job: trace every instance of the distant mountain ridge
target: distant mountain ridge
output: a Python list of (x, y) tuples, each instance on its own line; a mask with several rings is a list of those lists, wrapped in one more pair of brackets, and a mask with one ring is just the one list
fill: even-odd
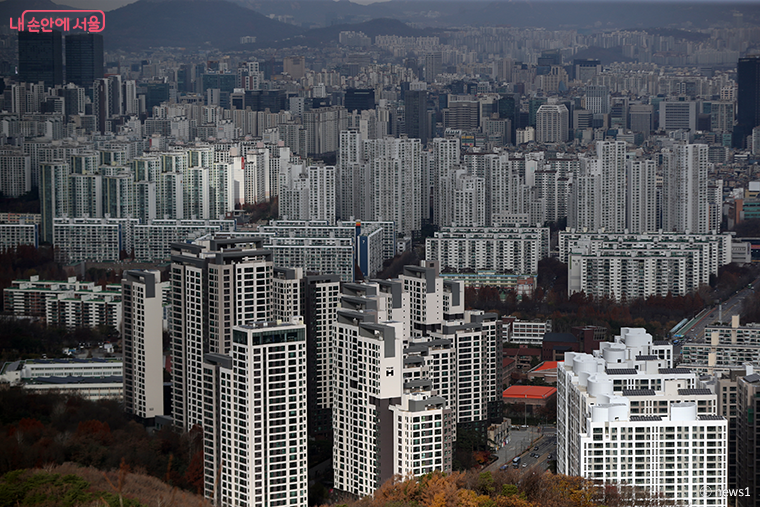
[(504, 26), (580, 29), (627, 29), (651, 27), (701, 28), (720, 23), (733, 27), (733, 12), (741, 12), (747, 25), (760, 24), (760, 2), (696, 2), (674, 1), (669, 2), (621, 1), (568, 1), (502, 0), (498, 1), (460, 0), (394, 0), (363, 5), (344, 0), (299, 0), (293, 1), (271, 0), (233, 0), (264, 15), (291, 16), (294, 23), (313, 27), (341, 23), (357, 23), (380, 17), (390, 17), (421, 27)]
[(113, 49), (142, 50), (152, 47), (182, 47), (190, 49), (209, 48), (220, 48), (225, 49), (238, 46), (241, 36), (257, 36), (257, 45), (264, 45), (302, 33), (302, 28), (274, 20), (252, 10), (225, 0), (139, 0), (133, 3), (109, 12), (104, 39), (106, 47)]
[(0, 21), (4, 23), (11, 18), (18, 19), (25, 10), (70, 10), (75, 8), (57, 4), (49, 0), (5, 0), (0, 3)]

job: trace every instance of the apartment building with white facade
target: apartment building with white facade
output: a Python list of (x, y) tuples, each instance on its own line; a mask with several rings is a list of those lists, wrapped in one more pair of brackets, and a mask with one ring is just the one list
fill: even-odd
[(49, 325), (64, 326), (68, 328), (108, 326), (119, 329), (121, 325), (122, 299), (121, 288), (116, 285), (98, 286), (93, 282), (80, 282), (73, 276), (67, 280), (53, 281), (39, 280), (39, 276), (33, 275), (27, 280), (14, 280), (10, 286), (4, 289), (4, 308), (15, 316), (40, 319)]
[[(685, 145), (676, 145), (671, 148), (663, 150), (663, 199), (662, 208), (663, 228), (667, 231), (699, 233), (706, 233), (710, 231), (708, 191), (708, 175), (711, 165), (708, 160), (708, 146), (701, 144), (687, 144)], [(673, 104), (666, 102), (662, 104)]]
[(684, 295), (708, 284), (711, 275), (717, 274), (720, 267), (731, 262), (731, 235), (707, 234), (651, 233), (645, 234), (587, 233), (570, 230), (559, 234), (560, 260), (568, 264), (568, 290), (570, 294), (582, 291), (595, 297), (613, 297), (619, 300), (624, 297), (630, 300), (654, 295), (665, 296), (670, 292), (675, 295)]
[(220, 238), (211, 240), (205, 245), (178, 243), (172, 245), (170, 280), (172, 294), (169, 324), (172, 347), (173, 418), (175, 426), (188, 430), (196, 424), (202, 425), (204, 413), (202, 375), (203, 356), (208, 353), (229, 354), (232, 342), (232, 327), (255, 321), (271, 321), (272, 314), (271, 302), (273, 267), (271, 251), (263, 249), (263, 241), (259, 238)]
[(578, 475), (604, 483), (643, 488), (654, 494), (662, 494), (664, 498), (694, 506), (726, 506), (726, 497), (706, 495), (705, 491), (723, 491), (727, 483), (728, 424), (726, 419), (718, 414), (717, 395), (702, 387), (696, 374), (686, 369), (672, 367), (672, 358), (667, 355), (670, 344), (657, 342), (642, 328), (623, 328), (613, 343), (603, 343), (593, 355), (582, 353), (566, 353), (566, 360), (558, 365), (558, 473)]
[(57, 261), (64, 263), (76, 263), (85, 261), (100, 262), (115, 262), (121, 259), (122, 252), (134, 256), (135, 260), (142, 262), (153, 262), (169, 260), (171, 254), (169, 245), (174, 242), (192, 240), (203, 235), (216, 232), (232, 232), (235, 228), (235, 220), (153, 220), (142, 225), (137, 218), (107, 218), (67, 218), (55, 219), (53, 243), (56, 247)]
[(403, 364), (404, 326), (400, 321), (376, 322), (373, 313), (350, 310), (338, 310), (334, 330), (333, 383), (336, 387), (333, 394), (333, 464), (335, 485), (337, 489), (361, 496), (370, 495), (384, 482), (403, 470), (397, 470), (394, 458), (395, 447), (392, 443), (398, 438), (394, 433), (396, 417), (389, 407), (399, 403), (403, 392)]
[(537, 274), (539, 261), (548, 255), (549, 243), (549, 229), (540, 227), (502, 227), (482, 228), (446, 227), (435, 233), (433, 238), (426, 238), (426, 255), (428, 259), (439, 262), (442, 267), (460, 270), (483, 270), (521, 274)]
[(451, 469), (455, 426), (459, 424), (485, 432), (490, 419), (501, 414), (501, 351), (495, 314), (464, 310), (463, 283), (443, 280), (438, 276), (437, 264), (423, 261), (420, 266), (405, 266), (398, 280), (372, 280), (368, 282), (343, 284), (333, 349), (333, 424), (336, 488), (358, 495), (369, 494), (392, 475), (421, 475), (437, 469), (447, 472)]
[(123, 347), (124, 375), (124, 393), (125, 411), (143, 419), (151, 419), (164, 414), (163, 365), (163, 290), (160, 271), (129, 270), (125, 272), (122, 282), (122, 306), (123, 314), (121, 332)]
[(202, 365), (204, 396), (212, 403), (204, 412), (204, 472), (206, 496), (222, 507), (239, 505), (283, 507), (288, 506), (306, 507), (308, 503), (307, 453), (306, 330), (301, 317), (286, 323), (259, 321), (233, 326), (232, 345), (228, 354), (207, 354)]
[[(443, 378), (443, 370), (432, 371), (429, 375), (437, 385), (441, 385), (451, 382), (451, 396), (447, 398), (454, 413), (456, 423), (472, 427), (487, 426), (487, 420), (499, 418), (498, 413), (502, 410), (501, 389), (502, 385), (501, 355), (502, 345), (498, 337), (497, 314), (467, 310), (461, 318), (443, 321), (438, 331), (430, 332), (430, 340), (447, 340), (451, 342), (454, 355), (453, 360), (454, 367), (448, 372), (449, 376)], [(427, 339), (421, 338), (422, 343)]]
[(738, 365), (752, 365), (760, 368), (760, 325), (756, 323), (748, 323), (744, 325), (740, 325), (739, 315), (733, 315), (730, 325), (718, 323), (706, 326), (703, 337), (691, 342), (684, 343), (682, 350), (683, 362), (684, 366), (702, 373), (711, 373), (719, 371), (728, 371)]
[(355, 277), (354, 268), (358, 264), (364, 276), (373, 276), (380, 271), (385, 260), (393, 257), (395, 250), (395, 232), (385, 230), (386, 222), (342, 222), (337, 225), (322, 221), (310, 221), (278, 220), (258, 229), (267, 236), (266, 245), (273, 253), (275, 265), (286, 267), (302, 267), (307, 271), (328, 274), (339, 274), (342, 281), (353, 281)]

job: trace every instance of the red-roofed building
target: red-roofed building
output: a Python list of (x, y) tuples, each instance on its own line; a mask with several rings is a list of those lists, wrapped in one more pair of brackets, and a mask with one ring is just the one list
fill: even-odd
[(545, 361), (527, 373), (527, 379), (530, 380), (541, 378), (546, 382), (556, 384), (557, 380), (557, 361)]
[(525, 403), (527, 413), (534, 413), (537, 408), (545, 407), (550, 403), (556, 403), (556, 397), (557, 389), (553, 387), (541, 386), (530, 386), (517, 385), (508, 387), (503, 393), (503, 400), (505, 404)]

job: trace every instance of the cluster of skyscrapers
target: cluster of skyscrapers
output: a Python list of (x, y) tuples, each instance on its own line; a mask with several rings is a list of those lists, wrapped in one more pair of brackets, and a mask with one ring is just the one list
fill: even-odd
[[(194, 243), (172, 245), (168, 303), (172, 369), (172, 423), (182, 430), (203, 427), (205, 492), (223, 505), (241, 504), (307, 505), (306, 452), (308, 437), (332, 438), (336, 488), (357, 495), (369, 495), (392, 475), (420, 475), (437, 470), (451, 471), (456, 428), (462, 426), (484, 432), (491, 423), (501, 423), (501, 337), (496, 315), (464, 309), (464, 284), (439, 278), (436, 263), (405, 267), (398, 279), (341, 283), (338, 275), (308, 275), (300, 268), (277, 268), (262, 238), (216, 237)], [(152, 389), (162, 368), (154, 363), (156, 342), (160, 343), (160, 303), (163, 288), (154, 272), (128, 271), (123, 283), (126, 410), (147, 419), (161, 415)]]

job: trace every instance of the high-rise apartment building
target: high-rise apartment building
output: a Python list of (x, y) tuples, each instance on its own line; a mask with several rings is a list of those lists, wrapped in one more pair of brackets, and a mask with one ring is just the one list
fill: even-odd
[(610, 232), (621, 232), (625, 230), (626, 224), (626, 143), (622, 141), (598, 141), (596, 145), (596, 159), (600, 176), (600, 203), (601, 227)]
[(255, 238), (210, 239), (207, 246), (193, 244), (172, 244), (171, 268), (172, 308), (169, 327), (172, 339), (173, 420), (177, 427), (188, 430), (197, 424), (202, 425), (204, 414), (202, 368), (203, 356), (208, 353), (229, 354), (232, 344), (232, 327), (255, 321), (271, 321), (272, 262), (271, 251), (262, 249), (262, 240)]
[(156, 271), (129, 270), (125, 272), (122, 282), (122, 307), (123, 313), (121, 334), (124, 352), (124, 400), (126, 412), (144, 419), (150, 419), (164, 414), (163, 367), (163, 287), (160, 281), (160, 272)]
[(340, 305), (340, 277), (336, 274), (314, 274), (306, 276), (302, 281), (303, 299), (302, 311), (307, 327), (307, 365), (309, 429), (310, 435), (319, 438), (332, 438), (332, 416), (334, 383), (332, 382), (334, 349), (332, 326), (337, 318), (337, 311)]
[(564, 362), (558, 365), (558, 445), (557, 464), (559, 473), (582, 476), (599, 482), (643, 489), (673, 501), (695, 506), (727, 506), (726, 497), (721, 494), (727, 483), (727, 420), (717, 413), (717, 396), (701, 386), (697, 375), (686, 369), (672, 367), (672, 346), (666, 342), (656, 342), (642, 329), (623, 328), (614, 343), (603, 343), (593, 355), (582, 353), (566, 353)]
[(40, 205), (42, 218), (40, 234), (42, 241), (53, 242), (53, 225), (54, 219), (64, 217), (69, 214), (69, 176), (71, 171), (69, 163), (61, 161), (45, 162), (39, 165), (40, 183)]
[(63, 85), (63, 53), (62, 34), (59, 30), (45, 33), (41, 32), (18, 31), (19, 60), (18, 77), (18, 82), (33, 83), (44, 82), (45, 88)]
[(627, 217), (626, 222), (628, 231), (635, 234), (657, 231), (657, 203), (656, 166), (654, 160), (635, 160), (627, 162), (627, 188), (626, 203)]
[(31, 191), (32, 183), (31, 157), (25, 154), (20, 149), (5, 149), (0, 151), (0, 192), (3, 196), (12, 198), (19, 197), (25, 193)]
[(435, 263), (422, 262), (420, 266), (405, 266), (398, 280), (373, 280), (369, 282), (344, 284), (334, 332), (333, 357), (333, 454), (336, 488), (357, 495), (370, 494), (392, 475), (421, 475), (437, 470), (450, 471), (455, 424), (485, 433), (490, 420), (501, 420), (500, 342), (495, 314), (464, 310), (463, 282), (441, 280)]
[(306, 334), (302, 317), (287, 323), (259, 321), (233, 327), (231, 348), (228, 354), (206, 354), (202, 363), (203, 395), (211, 403), (203, 410), (205, 493), (221, 506), (289, 506), (306, 507), (308, 503), (307, 453), (306, 350)]
[[(442, 191), (441, 184), (442, 179), (448, 176), (453, 169), (460, 164), (460, 140), (457, 138), (436, 138), (432, 140), (432, 151), (429, 162), (428, 171), (433, 189), (433, 196), (440, 196)], [(441, 200), (433, 198), (433, 223), (441, 226), (442, 212), (440, 206)]]
[(701, 144), (688, 144), (686, 145), (677, 145), (663, 152), (663, 201), (662, 205), (663, 223), (663, 229), (670, 232), (706, 233), (709, 229), (708, 172), (710, 164), (708, 160), (708, 146)]

